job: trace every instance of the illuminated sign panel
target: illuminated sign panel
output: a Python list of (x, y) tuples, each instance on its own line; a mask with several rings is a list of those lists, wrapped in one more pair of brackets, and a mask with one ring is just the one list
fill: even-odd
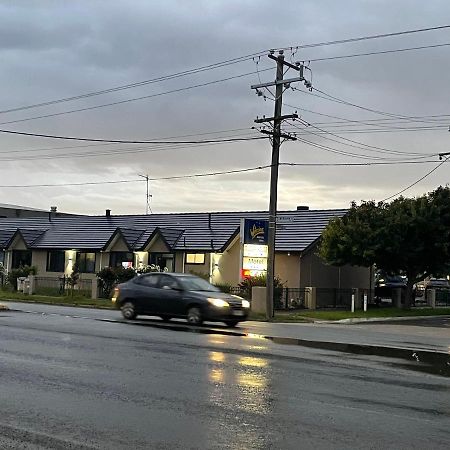
[(263, 220), (243, 219), (243, 244), (250, 244), (267, 245), (268, 241), (268, 221)]
[(268, 220), (241, 219), (240, 237), (241, 249), (241, 269), (240, 273), (241, 279), (244, 278), (265, 275), (267, 271), (268, 245)]
[(245, 271), (246, 269), (251, 270), (266, 271), (267, 269), (267, 258), (263, 258), (253, 257), (243, 256), (243, 262), (242, 267)]
[(243, 255), (243, 256), (254, 257), (267, 258), (268, 254), (268, 246), (266, 245), (250, 244), (244, 244)]

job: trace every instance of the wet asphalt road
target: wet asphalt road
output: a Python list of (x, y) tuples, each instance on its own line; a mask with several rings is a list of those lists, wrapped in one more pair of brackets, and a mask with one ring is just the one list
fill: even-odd
[[(244, 332), (269, 336), (279, 336), (318, 341), (351, 343), (409, 348), (414, 351), (419, 350), (434, 350), (448, 352), (450, 344), (450, 318), (436, 317), (424, 320), (372, 323), (364, 323), (348, 325), (338, 324), (285, 323), (247, 322), (240, 324), (239, 330)], [(28, 303), (2, 302), (11, 308), (34, 312), (61, 315), (78, 316), (96, 319), (115, 320), (122, 320), (119, 312), (112, 310), (104, 310)], [(154, 326), (163, 325), (159, 318), (154, 321)], [(212, 328), (223, 329), (222, 325), (210, 324)]]
[(373, 356), (355, 355), (273, 343), (257, 336), (244, 337), (176, 331), (148, 326), (142, 320), (142, 326), (93, 320), (87, 310), (83, 318), (16, 312), (0, 312), (0, 448), (76, 448), (129, 449), (152, 448), (309, 449), (352, 448), (433, 449), (447, 448), (450, 437), (450, 379), (406, 369), (404, 361)]

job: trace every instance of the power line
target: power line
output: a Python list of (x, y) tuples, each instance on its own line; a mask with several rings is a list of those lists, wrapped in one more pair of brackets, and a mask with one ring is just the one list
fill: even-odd
[(166, 145), (138, 147), (108, 149), (107, 150), (81, 153), (58, 154), (36, 155), (28, 155), (17, 157), (6, 157), (0, 158), (0, 161), (11, 161), (15, 162), (20, 161), (25, 161), (53, 159), (67, 159), (91, 157), (124, 155), (141, 153), (164, 152), (171, 150), (186, 150), (197, 149), (204, 146), (219, 145), (227, 144), (227, 142), (217, 142), (210, 144), (194, 144), (182, 145), (178, 144)]
[[(301, 166), (310, 167), (348, 167), (390, 165), (417, 164), (424, 164), (435, 163), (435, 161), (406, 161), (395, 161), (348, 163), (306, 163), (284, 162), (279, 162), (280, 166), (293, 167)], [(82, 186), (133, 183), (141, 183), (146, 182), (146, 176), (145, 179), (115, 180), (111, 181), (85, 182), (70, 183), (44, 184), (0, 185), (0, 188), (19, 188), (52, 187), (63, 187)], [(270, 165), (263, 165), (261, 166), (224, 171), (174, 176), (148, 178), (149, 181), (155, 181), (181, 179), (215, 176), (232, 174), (263, 170), (272, 166)], [(448, 161), (444, 160), (440, 165)], [(435, 171), (439, 166), (434, 169)], [(416, 183), (420, 181), (419, 179)]]
[[(199, 73), (206, 71), (215, 69), (250, 60), (269, 51), (267, 49), (257, 52), (215, 63), (210, 64), (187, 70), (146, 80), (131, 83), (105, 89), (42, 102), (38, 103), (11, 108), (0, 111), (0, 114), (15, 112), (47, 106), (87, 98), (94, 96), (115, 92), (143, 86)], [(377, 39), (438, 30), (450, 28), (450, 25), (444, 25), (435, 27), (407, 30), (396, 32), (373, 35), (330, 41), (293, 46), (283, 48), (286, 50), (293, 49), (302, 49), (356, 42), (360, 41)], [(345, 57), (364, 56), (362, 55), (357, 55), (330, 57), (334, 59)], [(411, 48), (410, 50), (418, 50), (424, 48), (431, 48), (432, 46)], [(397, 50), (388, 50), (384, 52), (401, 51), (405, 51), (410, 49), (401, 49)], [(310, 61), (319, 61), (324, 60), (324, 58), (318, 58)], [(436, 44), (442, 46), (447, 44)], [(384, 53), (378, 52), (373, 54)]]
[[(431, 119), (426, 122), (432, 123), (436, 123), (441, 117), (442, 122), (446, 118), (450, 117), (450, 114), (416, 116), (416, 118), (396, 118), (388, 117), (390, 118), (370, 119), (363, 120), (349, 119), (341, 116), (337, 116), (315, 111), (308, 109), (295, 106), (285, 103), (283, 105), (298, 111), (304, 111), (313, 114), (325, 117), (333, 118), (339, 120), (339, 122), (316, 122), (315, 125), (325, 125), (329, 123), (338, 123), (343, 125), (341, 126), (349, 125), (347, 126), (363, 124), (370, 126), (375, 126), (371, 124), (381, 122), (380, 126), (386, 122), (389, 123), (396, 121), (400, 123), (406, 123), (411, 122), (415, 123), (421, 120), (418, 119)], [(301, 91), (299, 92), (306, 93), (305, 91)]]
[[(331, 95), (319, 89), (314, 88), (314, 90), (324, 95), (322, 96), (318, 95), (308, 91), (303, 91), (297, 88), (293, 88), (294, 90), (316, 96), (317, 97), (343, 104), (380, 115), (386, 116), (403, 119), (416, 119), (416, 117), (412, 116), (408, 116), (384, 111), (366, 107), (358, 104), (353, 103)], [(427, 123), (430, 121), (424, 120), (420, 120), (418, 118), (416, 122), (422, 122)]]
[(450, 46), (450, 43), (442, 43), (436, 44), (423, 46), (411, 47), (395, 49), (360, 53), (345, 55), (339, 55), (335, 56), (318, 58), (308, 59), (305, 61), (312, 62), (316, 62), (334, 60), (350, 58), (377, 55), (394, 53), (401, 52), (414, 51), (428, 49), (438, 48), (443, 47)]
[[(388, 134), (393, 133), (403, 133), (407, 132), (428, 131), (437, 131), (439, 130), (444, 131), (448, 131), (448, 125), (442, 125), (438, 126), (408, 127), (403, 127), (391, 129), (387, 128), (371, 128), (349, 129), (341, 128), (343, 129), (336, 129), (342, 134), (369, 134), (384, 133)], [(320, 135), (329, 133), (325, 130), (316, 134)], [(303, 134), (307, 134), (306, 130)]]
[(450, 28), (450, 25), (442, 25), (444, 26), (439, 26), (423, 28), (406, 30), (397, 32), (386, 33), (359, 37), (354, 38), (350, 38), (338, 40), (328, 41), (312, 44), (308, 44), (291, 47), (283, 47), (284, 50), (309, 48), (332, 45), (351, 43), (361, 41), (383, 38), (405, 35), (410, 34), (414, 34), (424, 32), (441, 30)]
[(437, 162), (432, 160), (420, 161), (412, 161), (406, 160), (404, 161), (387, 161), (365, 162), (353, 163), (349, 162), (343, 163), (301, 163), (281, 162), (280, 165), (285, 166), (290, 166), (297, 167), (295, 166), (316, 167), (335, 167), (372, 166), (376, 166), (380, 165), (384, 166), (389, 165), (393, 165), (426, 164), (435, 163)]
[[(69, 110), (37, 116), (1, 122), (0, 125), (24, 122), (39, 119), (52, 117), (80, 112), (93, 110), (101, 108), (123, 104), (146, 99), (153, 98), (174, 93), (182, 92), (188, 90), (212, 85), (248, 76), (255, 75), (254, 71), (242, 74), (228, 77), (198, 84), (175, 89), (154, 94), (147, 95), (108, 103), (81, 108)], [(259, 72), (264, 72), (271, 69), (263, 69)]]
[(442, 161), (438, 165), (428, 172), (423, 176), (417, 180), (400, 191), (380, 201), (384, 202), (393, 198), (403, 193), (408, 190), (412, 187), (416, 185), (434, 172), (439, 168), (446, 162), (447, 162), (448, 158), (446, 158)]
[(142, 183), (146, 180), (134, 179), (132, 180), (121, 180), (109, 181), (87, 182), (70, 183), (54, 184), (39, 184), (17, 185), (0, 185), (0, 188), (19, 188), (40, 187), (60, 187), (81, 186), (94, 185), (115, 184), (134, 183), (138, 182)]
[[(46, 151), (58, 150), (71, 149), (78, 149), (105, 146), (118, 145), (115, 143), (94, 143), (92, 144), (70, 146), (48, 147), (40, 148), (22, 149), (4, 150), (0, 150), (0, 154), (11, 154), (24, 153)], [(219, 131), (189, 134), (175, 136), (156, 138), (159, 140), (163, 140), (176, 139), (188, 137), (210, 135), (217, 134), (234, 132), (238, 131), (249, 131), (252, 129), (247, 127), (245, 128), (239, 128)], [(239, 133), (234, 136), (247, 136), (249, 133), (243, 134)]]
[(21, 132), (17, 131), (0, 129), (0, 133), (36, 137), (64, 140), (68, 140), (94, 142), (102, 142), (126, 144), (197, 144), (223, 142), (234, 142), (252, 140), (256, 140), (267, 139), (264, 137), (236, 138), (228, 138), (212, 140), (179, 141), (135, 140), (116, 140), (110, 139), (90, 138), (43, 134), (37, 133)]
[(205, 71), (223, 67), (252, 59), (259, 54), (253, 54), (217, 63), (212, 64), (172, 74), (132, 83), (118, 86), (101, 90), (53, 100), (2, 110), (0, 112), (2, 114), (37, 108), (72, 101), (91, 97), (95, 96), (143, 86), (159, 82), (166, 81), (178, 78), (203, 72)]
[(406, 152), (384, 148), (382, 147), (374, 146), (357, 141), (349, 139), (327, 131), (312, 124), (307, 124), (310, 126), (322, 132), (327, 135), (330, 135), (342, 140), (350, 142), (348, 145), (347, 142), (342, 142), (336, 139), (331, 138), (327, 136), (321, 135), (312, 131), (307, 129), (303, 129), (299, 127), (294, 124), (290, 124), (300, 130), (304, 131), (309, 134), (312, 134), (339, 144), (358, 149), (368, 151), (379, 153), (386, 153), (394, 155), (402, 155), (415, 156), (420, 155), (420, 157), (425, 157), (436, 156), (437, 154), (432, 155), (428, 154), (412, 152)]
[[(184, 179), (206, 177), (224, 175), (228, 175), (263, 170), (268, 168), (272, 165), (263, 165), (254, 167), (221, 171), (184, 175), (148, 178), (148, 181), (174, 180), (179, 179)], [(0, 188), (14, 188), (49, 187), (63, 187), (91, 185), (110, 184), (129, 183), (142, 182), (147, 181), (142, 179), (134, 179), (132, 180), (120, 180), (114, 181), (92, 182), (69, 183), (55, 184), (39, 184), (17, 185), (0, 185)]]

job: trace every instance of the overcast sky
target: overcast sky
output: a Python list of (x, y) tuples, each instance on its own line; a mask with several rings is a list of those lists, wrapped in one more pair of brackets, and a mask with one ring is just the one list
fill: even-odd
[[(54, 105), (11, 112), (7, 110), (143, 81), (274, 48), (287, 47), (286, 59), (294, 61), (438, 44), (450, 43), (450, 29), (296, 50), (298, 45), (443, 25), (450, 16), (450, 3), (444, 0), (414, 1), (349, 0), (257, 1), (87, 1), (67, 2), (44, 1), (0, 1), (0, 60), (1, 129), (57, 135), (110, 139), (149, 140), (170, 137), (181, 140), (261, 136), (251, 128), (256, 116), (273, 115), (274, 100), (256, 96), (249, 86), (260, 81), (274, 81), (276, 64), (264, 54), (260, 58), (161, 82)], [(403, 116), (442, 116), (413, 122), (371, 112), (289, 89), (284, 94), (284, 114), (292, 113), (295, 106), (304, 121), (313, 124), (302, 131), (287, 124), (285, 129), (302, 133), (300, 138), (330, 148), (326, 150), (301, 141), (283, 143), (280, 161), (299, 163), (354, 163), (413, 159), (450, 150), (448, 128), (449, 100), (450, 46), (431, 49), (310, 62), (314, 87), (338, 98), (371, 109)], [(154, 178), (240, 169), (270, 164), (271, 146), (267, 140), (174, 148), (170, 146), (99, 145), (87, 147), (88, 143), (0, 134), (0, 185), (51, 184), (135, 180), (142, 173)], [(278, 209), (294, 209), (298, 205), (308, 205), (313, 209), (347, 207), (352, 200), (384, 199), (411, 184), (438, 164), (437, 156), (425, 158), (436, 163), (365, 166), (309, 166), (280, 168)], [(150, 181), (151, 207), (154, 212), (247, 210), (268, 209), (269, 169), (246, 173), (187, 179)], [(60, 211), (101, 215), (107, 207), (117, 214), (145, 213), (145, 182), (136, 183), (68, 187), (0, 188), (0, 202), (47, 209), (55, 204)], [(122, 104), (42, 118), (37, 117), (141, 97), (253, 72), (249, 76)], [(449, 182), (449, 171), (444, 165), (404, 194), (417, 195)], [(336, 124), (337, 118), (360, 121)], [(315, 126), (334, 133), (321, 135)], [(337, 149), (354, 155), (336, 154)], [(296, 76), (291, 70), (286, 77)]]

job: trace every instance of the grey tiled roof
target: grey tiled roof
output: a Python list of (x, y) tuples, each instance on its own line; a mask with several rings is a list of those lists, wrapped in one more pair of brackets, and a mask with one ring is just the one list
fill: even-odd
[(184, 232), (184, 230), (173, 229), (169, 228), (158, 228), (158, 229), (161, 234), (161, 235), (169, 247), (169, 248), (173, 249)]
[(6, 247), (8, 244), (11, 238), (12, 238), (16, 231), (15, 229), (8, 230), (6, 229), (0, 229), (0, 250)]
[[(267, 219), (269, 213), (258, 211), (247, 212), (182, 213), (142, 215), (80, 216), (56, 217), (50, 222), (47, 218), (0, 219), (0, 231), (22, 228), (45, 231), (39, 239), (30, 246), (34, 248), (50, 249), (54, 248), (67, 249), (103, 249), (113, 234), (119, 228), (129, 243), (142, 231), (133, 248), (138, 251), (157, 229), (173, 249), (182, 250), (207, 251), (212, 250), (221, 251), (239, 227), (241, 218)], [(281, 228), (277, 230), (276, 250), (281, 251), (302, 251), (317, 239), (331, 218), (344, 215), (347, 210), (341, 209), (331, 210), (279, 211), (278, 216), (282, 219)]]
[(34, 244), (37, 243), (40, 237), (43, 236), (46, 230), (40, 229), (33, 229), (19, 228), (16, 232), (20, 233), (28, 248), (29, 247), (33, 247)]
[(145, 230), (139, 230), (128, 228), (120, 227), (118, 229), (122, 235), (124, 239), (128, 245), (130, 249), (133, 249), (138, 248), (137, 243), (139, 239), (145, 232)]

